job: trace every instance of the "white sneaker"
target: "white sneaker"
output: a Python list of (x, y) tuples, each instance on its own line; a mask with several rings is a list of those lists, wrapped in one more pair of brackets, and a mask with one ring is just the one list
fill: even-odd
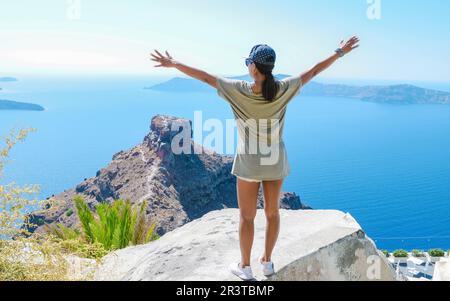
[(276, 273), (275, 272), (275, 271), (273, 262), (267, 262), (263, 261), (263, 258), (260, 258), (260, 263), (264, 276), (268, 277)]
[(234, 264), (230, 264), (229, 269), (230, 267), (230, 272), (243, 280), (253, 280), (254, 278), (252, 270), (250, 266), (247, 266), (243, 268), (241, 267), (240, 263), (232, 263)]

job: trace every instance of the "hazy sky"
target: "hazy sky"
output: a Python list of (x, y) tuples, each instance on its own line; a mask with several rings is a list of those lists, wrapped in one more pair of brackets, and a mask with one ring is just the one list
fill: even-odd
[[(132, 73), (162, 75), (180, 74), (173, 70), (154, 68), (148, 57), (151, 49), (168, 50), (176, 59), (214, 74), (239, 75), (247, 72), (243, 58), (255, 44), (267, 43), (277, 51), (278, 57), (275, 73), (299, 73), (333, 52), (341, 38), (357, 34), (361, 39), (361, 48), (325, 73), (330, 78), (416, 80), (431, 81), (450, 81), (450, 1), (434, 0), (310, 0), (279, 0), (275, 1), (239, 0), (214, 1), (210, 0), (129, 0), (125, 1), (99, 0), (0, 0), (0, 75), (56, 73), (91, 73), (126, 74)], [(367, 2), (380, 1), (381, 9), (368, 12), (368, 8), (377, 8)], [(380, 19), (373, 19), (379, 13)], [(79, 11), (77, 2), (81, 3)]]

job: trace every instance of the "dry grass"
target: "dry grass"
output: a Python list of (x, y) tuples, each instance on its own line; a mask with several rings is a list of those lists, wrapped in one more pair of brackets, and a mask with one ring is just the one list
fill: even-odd
[[(46, 204), (36, 199), (38, 186), (26, 186), (22, 187), (12, 184), (0, 185), (0, 281), (71, 280), (68, 272), (70, 267), (67, 254), (100, 256), (101, 251), (97, 250), (97, 246), (82, 246), (73, 241), (61, 241), (50, 235), (29, 235), (22, 225), (25, 219), (28, 208), (38, 208)], [(0, 148), (0, 176), (2, 176), (3, 168), (8, 162), (10, 152), (17, 143), (23, 141), (33, 129), (28, 129), (17, 132), (12, 132), (5, 140), (4, 148)]]
[(7, 241), (5, 240), (0, 242), (0, 281), (37, 281), (68, 280), (68, 264), (64, 257), (62, 252), (56, 248), (58, 246), (49, 241), (35, 241), (29, 238), (23, 238), (13, 241), (11, 240)]

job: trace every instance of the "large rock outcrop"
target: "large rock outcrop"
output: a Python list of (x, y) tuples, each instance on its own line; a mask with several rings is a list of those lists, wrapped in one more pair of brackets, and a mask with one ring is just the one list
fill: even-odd
[[(337, 211), (281, 210), (281, 227), (279, 239), (273, 257), (278, 272), (268, 280), (284, 281), (289, 280), (335, 280), (366, 281), (364, 280), (395, 280), (395, 274), (386, 259), (377, 249), (374, 243), (365, 234), (359, 225), (350, 215)], [(238, 209), (225, 209), (212, 212), (169, 233), (158, 240), (146, 245), (132, 247), (114, 252), (105, 257), (102, 264), (95, 274), (95, 280), (133, 280), (154, 281), (158, 280), (195, 281), (210, 280), (214, 281), (239, 280), (228, 272), (228, 263), (240, 261), (238, 233), (239, 213)], [(255, 239), (252, 257), (252, 264), (256, 279), (265, 280), (258, 266), (257, 259), (263, 251), (264, 241), (265, 218), (263, 210), (258, 210), (255, 226)]]
[[(70, 227), (77, 226), (78, 220), (74, 212), (72, 199), (76, 195), (82, 195), (93, 210), (99, 202), (112, 202), (118, 199), (128, 199), (133, 203), (148, 202), (147, 213), (148, 219), (156, 223), (158, 235), (163, 235), (168, 232), (211, 211), (226, 208), (237, 208), (236, 181), (235, 177), (230, 174), (233, 162), (233, 158), (221, 155), (206, 149), (190, 140), (191, 153), (177, 155), (172, 152), (171, 145), (174, 138), (182, 128), (192, 125), (189, 120), (168, 116), (159, 116), (152, 118), (150, 133), (145, 137), (144, 142), (129, 150), (120, 152), (114, 156), (112, 162), (105, 168), (99, 171), (95, 177), (87, 180), (71, 189), (51, 198), (51, 206), (45, 210), (33, 213), (29, 217), (30, 223), (38, 226), (28, 229), (32, 231), (44, 231), (44, 225), (60, 223)], [(304, 209), (309, 207), (302, 204), (299, 197), (294, 193), (282, 193), (281, 208), (292, 209)], [(263, 199), (261, 194), (257, 206), (262, 209)], [(182, 125), (179, 130), (174, 130), (172, 124)]]

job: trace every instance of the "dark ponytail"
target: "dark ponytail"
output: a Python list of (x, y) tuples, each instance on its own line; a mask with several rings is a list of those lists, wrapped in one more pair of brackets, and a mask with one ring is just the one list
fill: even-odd
[(273, 101), (278, 92), (279, 87), (277, 81), (274, 77), (272, 73), (273, 67), (265, 65), (260, 64), (255, 62), (256, 67), (260, 73), (265, 74), (266, 78), (263, 84), (262, 91), (263, 97), (268, 101)]

